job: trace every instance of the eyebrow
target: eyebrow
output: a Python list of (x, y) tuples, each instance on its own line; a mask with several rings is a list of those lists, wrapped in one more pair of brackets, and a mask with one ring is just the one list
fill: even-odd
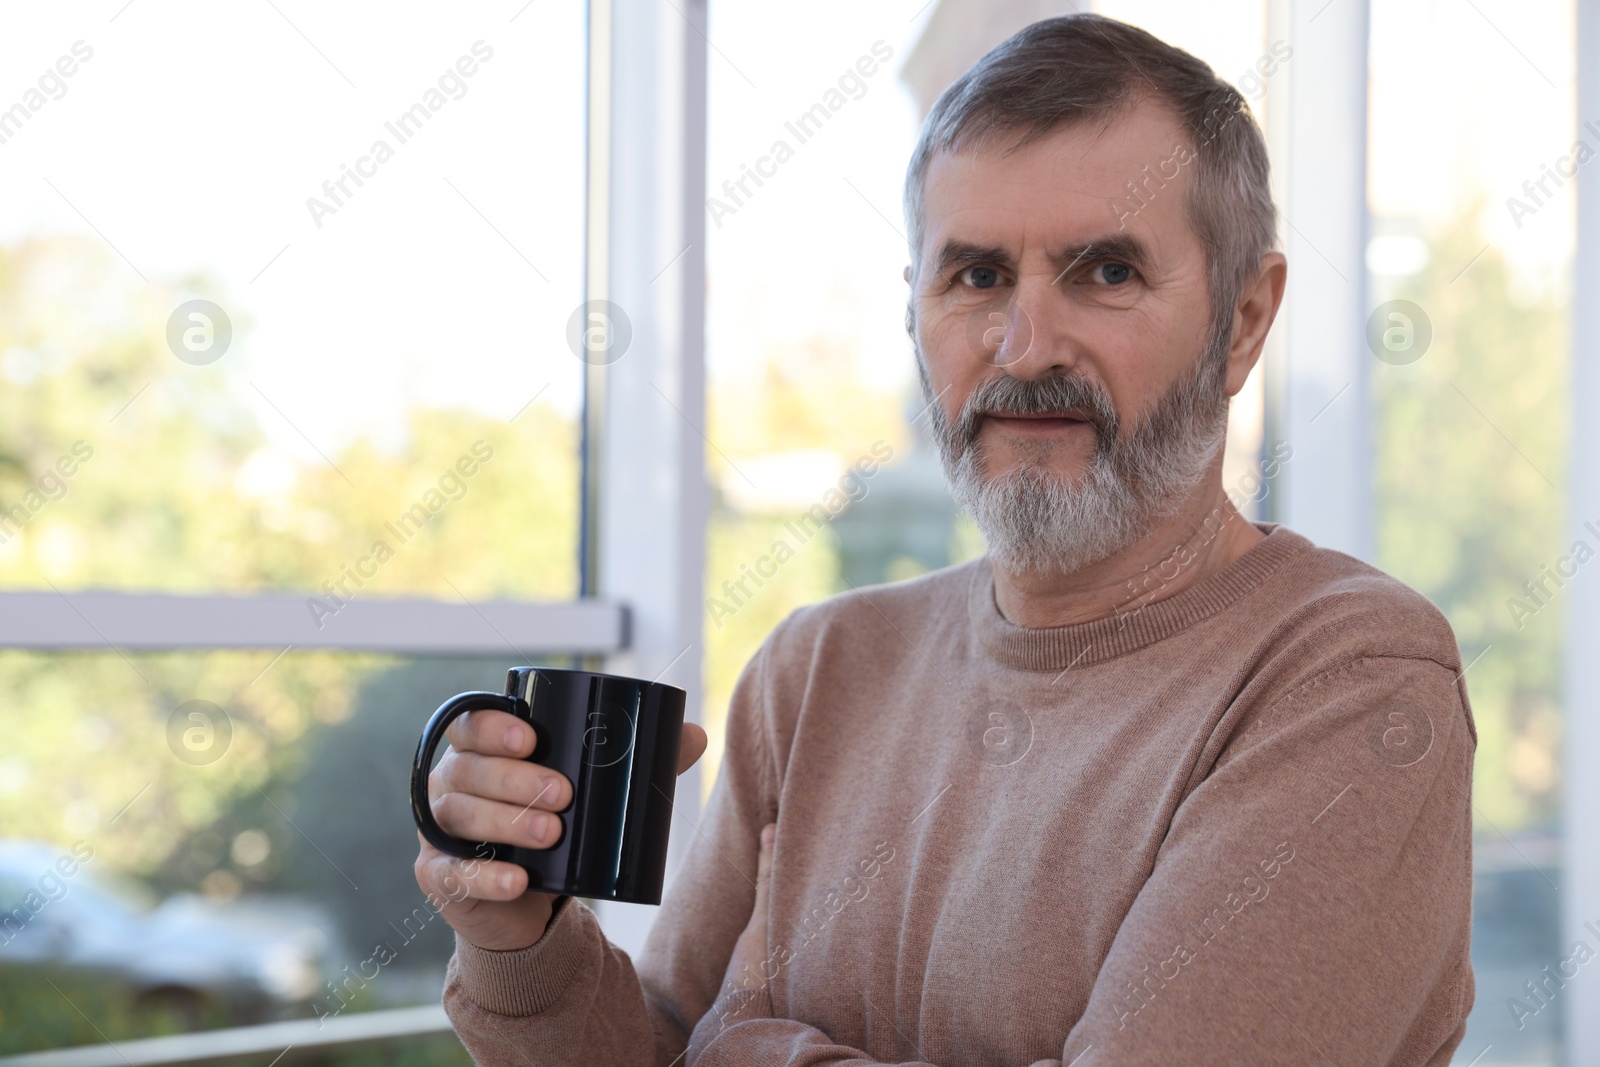
[[(1132, 234), (1114, 232), (1066, 247), (1050, 254), (1052, 259), (1066, 264), (1056, 281), (1076, 264), (1085, 260), (1111, 259), (1121, 261), (1142, 270), (1148, 267), (1151, 257), (1145, 244)], [(981, 245), (957, 239), (949, 239), (941, 246), (936, 262), (936, 272), (941, 274), (951, 267), (971, 263), (989, 263), (1012, 266), (1011, 253), (1002, 247)]]

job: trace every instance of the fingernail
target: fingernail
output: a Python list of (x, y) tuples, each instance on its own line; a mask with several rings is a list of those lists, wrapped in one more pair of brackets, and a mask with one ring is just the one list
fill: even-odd
[(522, 746), (524, 737), (523, 728), (521, 725), (512, 725), (507, 728), (505, 735), (505, 742), (508, 748), (515, 750)]
[(507, 871), (499, 874), (497, 880), (499, 888), (503, 891), (510, 891), (513, 885), (514, 873)]
[(771, 848), (775, 837), (775, 824), (768, 824), (763, 829), (761, 835), (761, 844), (763, 848)]

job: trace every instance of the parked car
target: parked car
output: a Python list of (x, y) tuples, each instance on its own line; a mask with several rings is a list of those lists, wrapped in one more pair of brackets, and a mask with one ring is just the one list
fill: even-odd
[(71, 850), (32, 841), (0, 841), (0, 965), (42, 964), (91, 970), (129, 985), (140, 1004), (168, 1006), (192, 1017), (209, 1005), (223, 1005), (230, 1017), (245, 1020), (267, 1018), (296, 1003), (304, 1003), (316, 993), (333, 940), (331, 921), (315, 907), (288, 899), (247, 897), (224, 905), (190, 893), (157, 901), (136, 886), (116, 878)]

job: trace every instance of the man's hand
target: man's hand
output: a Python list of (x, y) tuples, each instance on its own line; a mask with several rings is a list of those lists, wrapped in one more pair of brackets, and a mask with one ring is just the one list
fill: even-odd
[[(445, 731), (449, 747), (429, 778), (430, 806), (437, 822), (447, 833), (472, 841), (500, 842), (531, 848), (549, 848), (559, 839), (559, 824), (554, 815), (569, 806), (573, 796), (571, 783), (561, 773), (526, 760), (535, 748), (535, 731), (529, 723), (501, 711), (477, 710), (458, 717)], [(418, 885), (433, 900), (448, 924), (470, 943), (490, 950), (515, 950), (533, 945), (545, 933), (557, 895), (527, 890), (527, 871), (513, 863), (445, 855), (428, 844), (419, 834), (419, 854), (413, 866)], [(707, 746), (707, 734), (698, 724), (685, 722), (680, 743), (678, 773), (682, 774), (700, 758)]]
[(768, 958), (767, 945), (767, 923), (771, 860), (775, 840), (776, 824), (768, 824), (763, 828), (760, 839), (755, 901), (751, 917), (735, 946), (725, 976), (725, 986), (737, 988), (757, 988), (776, 976), (776, 969)]

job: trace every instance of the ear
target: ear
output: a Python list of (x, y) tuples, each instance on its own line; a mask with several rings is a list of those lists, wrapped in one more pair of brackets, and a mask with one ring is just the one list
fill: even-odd
[(1281, 252), (1269, 252), (1262, 260), (1261, 270), (1254, 282), (1242, 293), (1234, 315), (1233, 332), (1227, 360), (1226, 392), (1233, 397), (1240, 391), (1260, 356), (1264, 342), (1281, 304), (1286, 282), (1287, 259)]

